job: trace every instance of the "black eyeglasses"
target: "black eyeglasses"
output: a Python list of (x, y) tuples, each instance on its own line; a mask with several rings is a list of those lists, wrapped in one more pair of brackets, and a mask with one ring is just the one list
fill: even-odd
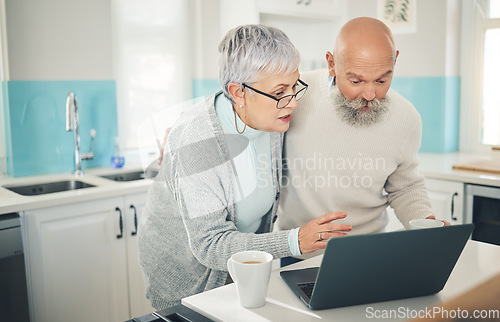
[(247, 85), (243, 83), (243, 88), (247, 87), (252, 90), (260, 94), (270, 98), (276, 101), (277, 101), (276, 107), (277, 109), (281, 109), (287, 106), (294, 97), (295, 97), (297, 101), (301, 99), (307, 90), (308, 86), (307, 84), (299, 79), (298, 80), (299, 83), (304, 86), (304, 87), (297, 91), (295, 94), (289, 95), (284, 96), (280, 98), (277, 98), (271, 95), (258, 90)]

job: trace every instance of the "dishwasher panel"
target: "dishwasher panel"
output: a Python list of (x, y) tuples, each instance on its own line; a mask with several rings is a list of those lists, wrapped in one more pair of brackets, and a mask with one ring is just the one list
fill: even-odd
[(27, 288), (26, 275), (21, 230), (21, 222), (18, 214), (14, 213), (10, 214), (0, 214), (0, 310), (0, 321), (11, 321), (30, 322), (29, 313), (28, 297)]

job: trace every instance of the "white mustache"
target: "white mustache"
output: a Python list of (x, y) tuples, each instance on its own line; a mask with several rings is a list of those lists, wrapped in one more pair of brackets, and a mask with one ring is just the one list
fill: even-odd
[(346, 99), (344, 103), (345, 103), (345, 105), (357, 110), (360, 109), (365, 108), (363, 107), (367, 106), (371, 109), (378, 109), (383, 103), (384, 99), (380, 100), (379, 100), (375, 98), (373, 100), (369, 101), (363, 98), (356, 98), (358, 99), (350, 100), (350, 101)]

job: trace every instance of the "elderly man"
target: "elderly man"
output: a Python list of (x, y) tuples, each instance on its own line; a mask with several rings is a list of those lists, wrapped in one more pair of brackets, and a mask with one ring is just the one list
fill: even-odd
[[(379, 20), (364, 17), (350, 20), (340, 30), (333, 53), (327, 52), (328, 70), (320, 70), (304, 73), (300, 76), (309, 86), (309, 91), (301, 101), (285, 137), (284, 156), (284, 175), (277, 221), (277, 229), (289, 229), (301, 226), (318, 215), (333, 211), (347, 211), (347, 217), (338, 221), (352, 225), (352, 234), (381, 232), (387, 223), (386, 209), (389, 204), (405, 227), (411, 219), (422, 218), (434, 219), (423, 176), (417, 172), (418, 159), (417, 155), (421, 139), (421, 119), (414, 106), (390, 87), (398, 54), (389, 28)], [(323, 232), (315, 238), (324, 239), (339, 236), (333, 232)], [(301, 230), (298, 234), (309, 233)]]

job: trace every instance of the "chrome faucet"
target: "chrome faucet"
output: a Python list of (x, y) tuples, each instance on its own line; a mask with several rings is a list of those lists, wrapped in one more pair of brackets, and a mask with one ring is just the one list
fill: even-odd
[(74, 173), (77, 175), (82, 175), (83, 171), (81, 165), (82, 160), (93, 160), (93, 141), (96, 133), (94, 129), (90, 130), (91, 142), (91, 152), (85, 153), (81, 153), (80, 150), (79, 122), (78, 113), (77, 102), (75, 93), (72, 91), (67, 95), (66, 110), (66, 131), (74, 131), (75, 153), (75, 169)]

